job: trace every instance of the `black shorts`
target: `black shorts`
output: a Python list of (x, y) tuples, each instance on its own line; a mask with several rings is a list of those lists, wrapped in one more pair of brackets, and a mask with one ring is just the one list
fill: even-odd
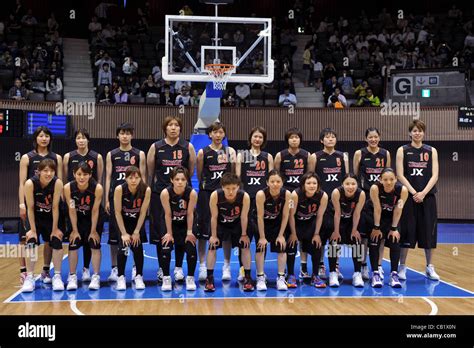
[(301, 246), (301, 251), (306, 252), (311, 252), (312, 240), (315, 231), (316, 223), (316, 218), (305, 221), (296, 221), (296, 230), (297, 236)]
[[(351, 239), (351, 234), (353, 226), (353, 219), (352, 217), (350, 218), (341, 218), (340, 220), (339, 233), (340, 231), (341, 241), (337, 244), (344, 244), (348, 245), (357, 243), (355, 242), (356, 241)], [(364, 227), (365, 230), (365, 223), (362, 221), (366, 219), (362, 216), (362, 212), (361, 215), (358, 226), (357, 230), (360, 232)]]
[(248, 218), (248, 224), (247, 233), (251, 242), (253, 238), (254, 238), (256, 242), (257, 242), (259, 238), (258, 225), (257, 214), (256, 201), (255, 197), (250, 199), (250, 204)]
[(166, 227), (164, 217), (164, 212), (160, 197), (161, 193), (161, 192), (152, 192), (151, 196), (150, 205), (150, 243), (155, 245), (162, 242), (160, 236), (167, 232), (166, 231)]
[(109, 200), (110, 214), (108, 215), (109, 225), (109, 231), (108, 244), (113, 245), (117, 245), (119, 241), (119, 237), (120, 233), (117, 224), (115, 216), (114, 205), (114, 199), (113, 194), (109, 196)]
[[(393, 217), (393, 213), (386, 213), (382, 212), (380, 223), (380, 229), (382, 233), (382, 239), (385, 240), (385, 246), (389, 248), (392, 244), (392, 239), (387, 239), (392, 225)], [(365, 221), (364, 225), (365, 235), (368, 239), (370, 244), (370, 235), (372, 231), (374, 225), (374, 221), (373, 212), (367, 211), (365, 215)], [(399, 231), (401, 234), (400, 228)]]
[[(78, 232), (82, 240), (76, 242), (79, 247), (84, 245), (88, 243), (88, 239), (90, 235), (91, 229), (91, 217), (81, 218), (78, 215), (77, 224)], [(102, 209), (99, 213), (98, 221), (97, 222), (96, 231), (99, 235), (100, 238), (102, 235), (104, 223), (106, 216), (105, 212)], [(70, 232), (66, 238), (69, 240)]]
[[(35, 222), (37, 237), (38, 237), (36, 243), (38, 246), (40, 243), (40, 235), (44, 243), (49, 243), (51, 238), (52, 228), (52, 215), (51, 218), (45, 218), (35, 217)], [(28, 224), (26, 232), (30, 230), (30, 225)], [(26, 240), (26, 235), (25, 233), (24, 239)]]
[(320, 231), (320, 236), (321, 240), (325, 245), (325, 241), (329, 240), (329, 239), (331, 235), (334, 231), (334, 212), (329, 209), (329, 205), (324, 214), (322, 223)]
[[(137, 220), (131, 220), (128, 221), (124, 219), (124, 223), (126, 232), (130, 235), (132, 235), (136, 227), (136, 224)], [(144, 225), (140, 230), (140, 240), (142, 244), (147, 242), (148, 241)], [(118, 244), (120, 249), (123, 247), (122, 241), (121, 237), (120, 240)]]
[[(221, 248), (223, 241), (231, 241), (232, 248), (240, 247), (240, 240), (242, 233), (240, 222), (235, 224), (229, 224), (229, 226), (224, 225), (218, 223), (217, 228), (217, 237), (220, 242), (216, 249)], [(212, 249), (212, 245), (208, 248)]]
[(210, 236), (210, 226), (211, 216), (209, 202), (210, 204), (210, 197), (213, 191), (200, 190), (198, 194), (197, 205), (196, 209), (197, 213), (197, 222), (195, 226), (195, 233), (198, 239), (209, 240)]
[(437, 244), (437, 209), (436, 196), (433, 194), (426, 195), (422, 203), (417, 203), (413, 200), (413, 196), (410, 194), (404, 206), (400, 223), (401, 245), (402, 248), (414, 248), (418, 244), (419, 248), (429, 249), (436, 248)]
[[(270, 248), (271, 252), (281, 253), (285, 252), (285, 249), (281, 247), (282, 246), (276, 244), (276, 240), (279, 234), (281, 226), (281, 221), (274, 223), (271, 224), (267, 223), (265, 225), (265, 237), (269, 244), (270, 244)], [(256, 238), (255, 240), (257, 244), (260, 237), (261, 236), (257, 235), (255, 236)], [(285, 236), (285, 240), (287, 240), (288, 234), (286, 233), (283, 235)], [(259, 251), (258, 249), (257, 252)]]
[[(187, 235), (187, 225), (186, 223), (182, 223), (176, 224), (178, 223), (172, 223), (172, 230), (174, 242), (173, 244), (176, 245), (184, 246)], [(164, 228), (161, 237), (163, 237), (166, 233), (166, 228)], [(194, 227), (193, 229), (193, 233), (197, 238)]]

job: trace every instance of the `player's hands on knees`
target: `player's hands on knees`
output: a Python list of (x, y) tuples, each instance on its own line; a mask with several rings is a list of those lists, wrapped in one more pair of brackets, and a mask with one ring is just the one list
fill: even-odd
[(396, 231), (390, 231), (388, 235), (388, 239), (393, 238), (393, 242), (398, 243), (400, 240), (400, 234), (397, 229)]
[(313, 244), (317, 247), (315, 248), (320, 248), (322, 244), (322, 242), (319, 234), (314, 234), (312, 240), (311, 239), (312, 244)]
[(278, 236), (276, 240), (276, 245), (280, 245), (282, 250), (285, 250), (286, 248), (286, 241), (284, 236)]
[(250, 244), (250, 240), (248, 236), (249, 235), (242, 235), (239, 240), (240, 244), (243, 245), (244, 248), (248, 248)]
[(339, 232), (335, 231), (331, 234), (330, 241), (333, 242), (340, 242), (341, 240), (341, 236)]
[(373, 229), (370, 235), (371, 240), (375, 242), (377, 242), (382, 239), (382, 234), (381, 230), (377, 229)]
[(77, 239), (81, 240), (81, 238), (80, 234), (76, 231), (73, 230), (70, 235), (69, 238), (70, 245), (71, 244), (75, 244), (75, 242)]
[(289, 247), (291, 247), (291, 248), (295, 246), (298, 240), (296, 233), (291, 233), (289, 237), (288, 242)]
[(258, 248), (263, 251), (266, 247), (268, 242), (266, 239), (267, 238), (260, 238), (258, 242), (257, 247)]
[(96, 243), (94, 244), (100, 244), (101, 240), (99, 234), (98, 235), (97, 231), (92, 231), (89, 236), (89, 240), (93, 239), (92, 240)]
[(171, 233), (167, 233), (162, 237), (161, 242), (162, 240), (162, 245), (166, 247), (168, 246), (170, 242), (173, 243), (174, 243), (174, 239), (172, 234)]
[(31, 240), (29, 239), (33, 239), (38, 240), (37, 235), (37, 233), (32, 231), (33, 230), (29, 230), (26, 234), (26, 241)]
[(351, 232), (351, 240), (355, 240), (356, 243), (361, 243), (361, 239), (362, 239), (360, 234), (359, 231), (355, 230)]
[(216, 247), (220, 244), (220, 240), (216, 237), (215, 236), (211, 236), (209, 240), (209, 244), (213, 246), (214, 247)]
[(128, 247), (130, 245), (131, 239), (129, 234), (127, 232), (126, 234), (122, 234), (121, 237), (123, 244)]
[(110, 215), (110, 205), (109, 201), (106, 201), (105, 205), (105, 209), (106, 213)]
[(54, 229), (51, 234), (51, 237), (55, 237), (59, 239), (60, 240), (62, 240), (63, 236), (63, 232), (60, 229), (56, 228), (58, 229)]
[(192, 233), (191, 234), (187, 234), (185, 241), (186, 242), (184, 243), (189, 242), (194, 246), (196, 246), (196, 242), (197, 240), (196, 236)]
[(135, 230), (131, 237), (131, 244), (133, 247), (137, 247), (141, 242), (140, 236), (140, 232)]

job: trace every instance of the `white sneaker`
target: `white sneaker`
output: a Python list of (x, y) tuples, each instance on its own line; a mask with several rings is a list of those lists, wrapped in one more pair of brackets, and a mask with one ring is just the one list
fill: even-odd
[(50, 275), (50, 271), (45, 271), (43, 270), (41, 274), (40, 280), (45, 284), (50, 284), (52, 283), (52, 279)]
[(163, 276), (163, 282), (161, 288), (162, 291), (171, 291), (172, 289), (172, 283), (171, 276)]
[(242, 265), (239, 269), (238, 281), (241, 282), (244, 280), (245, 276), (245, 271), (243, 266)]
[(179, 281), (177, 282), (183, 281), (185, 277), (183, 271), (182, 267), (175, 267), (174, 271), (174, 275), (175, 281)]
[(362, 278), (365, 282), (366, 281), (370, 279), (369, 273), (369, 269), (368, 266), (362, 266), (361, 270)]
[(146, 287), (144, 282), (143, 281), (143, 277), (140, 275), (136, 275), (134, 279), (135, 285), (135, 289), (138, 290), (144, 290), (145, 288)]
[(231, 279), (231, 277), (230, 264), (228, 264), (224, 263), (222, 271), (222, 280), (226, 281), (230, 281)]
[(257, 282), (256, 287), (258, 291), (266, 291), (267, 289), (265, 278), (264, 276), (257, 276)]
[(90, 290), (96, 290), (100, 289), (100, 276), (99, 274), (95, 274), (93, 275), (92, 276), (91, 281), (88, 288)]
[(163, 282), (163, 271), (161, 267), (160, 267), (157, 273), (157, 278), (158, 282)]
[(332, 287), (339, 287), (338, 273), (336, 272), (330, 272), (329, 277), (329, 286)]
[(86, 282), (91, 281), (91, 277), (90, 272), (88, 268), (83, 268), (82, 277), (82, 282)]
[(29, 292), (33, 292), (35, 289), (35, 281), (33, 275), (27, 275), (25, 279), (24, 280), (21, 290), (21, 292), (25, 292), (25, 293)]
[(378, 270), (380, 278), (383, 282), (384, 279), (384, 271), (382, 266), (378, 266)]
[(201, 264), (199, 268), (199, 272), (198, 279), (200, 281), (205, 281), (207, 277), (207, 268), (206, 266)]
[(342, 273), (340, 271), (339, 265), (336, 266), (336, 271), (338, 278), (338, 280), (342, 282), (344, 278)]
[(277, 284), (277, 290), (282, 291), (287, 291), (288, 289), (284, 276), (278, 276), (276, 286)]
[(78, 285), (77, 284), (77, 275), (75, 274), (70, 274), (68, 277), (68, 281), (66, 289), (69, 291), (76, 290), (77, 290)]
[(403, 264), (400, 264), (398, 270), (398, 278), (401, 280), (406, 280), (406, 276), (407, 266)]
[(381, 288), (383, 285), (383, 283), (380, 277), (380, 275), (377, 270), (377, 272), (373, 272), (373, 274), (371, 282), (371, 286), (374, 288)]
[(194, 276), (187, 276), (186, 279), (186, 290), (189, 291), (195, 291), (196, 289), (196, 285), (195, 281)]
[(318, 276), (322, 279), (327, 279), (326, 269), (324, 264), (319, 265)]
[(126, 289), (126, 280), (124, 275), (121, 275), (123, 276), (117, 277), (117, 281), (116, 290), (121, 291), (127, 290)]
[[(52, 281), (52, 285), (53, 291), (63, 291), (64, 289), (64, 284), (61, 278), (61, 275), (59, 274), (55, 274), (53, 277)], [(76, 281), (77, 283), (77, 279), (76, 277)], [(77, 285), (76, 286), (77, 288)]]
[(137, 266), (133, 265), (132, 270), (132, 280), (134, 280), (136, 276), (136, 267)]
[(110, 275), (108, 277), (108, 281), (113, 282), (117, 282), (119, 277), (118, 276), (118, 269), (119, 268), (115, 267), (113, 268), (112, 269)]
[(434, 265), (431, 264), (426, 267), (426, 276), (431, 280), (439, 281), (440, 280), (440, 276), (437, 274), (435, 270)]
[(397, 272), (393, 271), (395, 272), (391, 272), (390, 280), (389, 281), (389, 285), (393, 288), (401, 288), (402, 286), (399, 280), (399, 276)]
[(362, 287), (364, 286), (364, 282), (362, 277), (362, 273), (360, 272), (354, 272), (352, 278), (352, 283), (354, 287)]

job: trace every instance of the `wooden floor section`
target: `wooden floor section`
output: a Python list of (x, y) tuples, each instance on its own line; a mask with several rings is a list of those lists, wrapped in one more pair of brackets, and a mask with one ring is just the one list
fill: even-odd
[[(5, 258), (0, 260), (0, 313), (6, 315), (73, 315), (77, 314), (96, 315), (210, 315), (218, 314), (227, 315), (386, 315), (472, 315), (474, 311), (474, 298), (402, 298), (319, 298), (291, 298), (273, 299), (263, 298), (217, 299), (128, 300), (24, 303), (3, 303), (6, 299), (19, 289), (18, 278), (18, 260)], [(438, 246), (434, 259), (437, 270), (443, 280), (470, 291), (474, 291), (474, 244), (444, 244)], [(425, 260), (423, 250), (417, 249), (409, 251), (408, 266), (419, 271), (424, 271)], [(37, 272), (41, 269), (39, 261)]]

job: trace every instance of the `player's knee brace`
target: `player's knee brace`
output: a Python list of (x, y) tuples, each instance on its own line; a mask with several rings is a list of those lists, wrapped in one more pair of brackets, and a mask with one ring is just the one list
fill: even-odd
[(37, 244), (37, 239), (35, 238), (29, 238), (27, 241), (25, 236), (25, 243), (27, 247), (31, 248), (36, 246)]
[(61, 250), (62, 248), (62, 241), (58, 238), (53, 236), (50, 242), (52, 249), (57, 250)]
[(94, 239), (90, 238), (88, 241), (88, 244), (90, 248), (96, 250), (101, 249), (101, 245), (100, 242), (96, 242)]
[(78, 250), (82, 245), (82, 241), (78, 239), (77, 239), (73, 242), (75, 243), (70, 242), (69, 245), (68, 249), (72, 251), (74, 250)]

